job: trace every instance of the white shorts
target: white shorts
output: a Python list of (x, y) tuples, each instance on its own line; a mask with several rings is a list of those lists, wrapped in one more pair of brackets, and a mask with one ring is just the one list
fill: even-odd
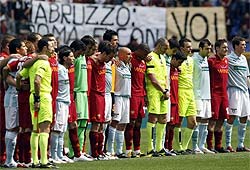
[(126, 97), (115, 96), (114, 114), (114, 115), (112, 119), (118, 121), (120, 123), (129, 123), (130, 117), (129, 118), (130, 114), (130, 98)]
[(112, 100), (111, 93), (105, 93), (105, 122), (107, 122), (111, 121), (111, 116), (112, 104)]
[(229, 115), (234, 115), (240, 117), (245, 117), (249, 115), (250, 115), (250, 103), (249, 94), (248, 92), (244, 92), (237, 88), (232, 87), (228, 88), (229, 105), (228, 110), (229, 108)]
[(5, 126), (7, 130), (10, 130), (19, 126), (19, 116), (18, 109), (17, 107), (13, 107), (9, 106), (10, 107), (5, 106)]
[(209, 99), (203, 99), (199, 100), (195, 100), (196, 104), (197, 113), (196, 117), (199, 117), (203, 119), (207, 119), (212, 117), (211, 106), (211, 100)]
[(167, 118), (167, 122), (170, 122), (171, 114), (171, 103), (169, 99), (167, 103), (168, 103), (168, 111), (166, 115)]
[(5, 117), (5, 126), (7, 130), (10, 130), (19, 126), (19, 121), (18, 104), (18, 96), (16, 91), (11, 89), (12, 85), (11, 87), (9, 87), (5, 94), (4, 99)]
[(54, 119), (55, 121), (54, 126), (51, 128), (55, 131), (64, 132), (66, 132), (67, 128), (68, 119), (69, 111), (69, 104), (63, 102), (57, 101), (56, 102), (56, 108), (57, 106), (56, 110), (55, 119)]

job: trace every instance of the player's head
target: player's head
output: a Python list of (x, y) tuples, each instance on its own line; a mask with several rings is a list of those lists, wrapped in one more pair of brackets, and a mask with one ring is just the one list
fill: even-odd
[(19, 54), (23, 56), (27, 55), (27, 48), (24, 42), (25, 41), (23, 41), (20, 39), (12, 39), (14, 40), (10, 41), (9, 46), (9, 50), (10, 54)]
[(111, 42), (112, 45), (116, 48), (117, 48), (119, 43), (118, 34), (116, 31), (109, 29), (108, 30), (107, 29), (103, 35), (103, 40), (106, 41), (104, 40)]
[(171, 66), (177, 68), (181, 65), (183, 61), (187, 59), (187, 57), (181, 50), (177, 50), (176, 53), (173, 54), (171, 60)]
[(123, 61), (125, 64), (129, 63), (131, 58), (131, 53), (132, 53), (130, 49), (126, 47), (123, 47), (119, 49), (118, 52), (118, 56), (119, 60)]
[(14, 39), (16, 38), (12, 35), (5, 35), (2, 40), (1, 43), (1, 51), (4, 51), (9, 54), (9, 43)]
[(168, 48), (169, 48), (169, 43), (167, 39), (163, 38), (159, 38), (156, 42), (155, 44), (155, 48), (154, 50), (157, 54), (161, 55), (159, 54), (165, 54), (166, 53)]
[(59, 63), (65, 66), (67, 67), (65, 68), (67, 68), (72, 65), (73, 65), (74, 59), (74, 55), (71, 48), (70, 47), (65, 45), (65, 46), (60, 47), (58, 53), (58, 55)]
[(107, 62), (111, 60), (115, 55), (115, 51), (116, 51), (114, 46), (108, 41), (103, 41), (99, 43), (98, 47), (98, 51), (100, 54), (98, 57), (99, 61), (102, 62)]
[(214, 47), (215, 45), (215, 50), (217, 55), (222, 58), (226, 56), (228, 52), (228, 45), (226, 39), (219, 39), (216, 41)]
[(31, 33), (27, 36), (27, 40), (33, 43), (35, 47), (36, 51), (38, 49), (37, 45), (38, 41), (42, 38), (41, 34), (33, 32)]
[(38, 43), (38, 51), (39, 53), (48, 55), (50, 57), (54, 52), (54, 43), (47, 38), (43, 38), (39, 40)]
[(49, 41), (52, 41), (54, 49), (57, 49), (58, 45), (58, 43), (54, 35), (55, 34), (50, 33), (42, 36), (44, 37), (42, 38), (48, 38)]
[(179, 48), (179, 44), (177, 40), (172, 38), (168, 40), (169, 44), (169, 49), (168, 47), (166, 54), (167, 52), (167, 55), (171, 56), (176, 53), (176, 52)]
[(245, 52), (246, 46), (246, 42), (244, 38), (237, 36), (233, 38), (232, 41), (232, 45), (235, 52), (240, 54), (244, 52)]
[(84, 55), (84, 51), (86, 50), (86, 45), (80, 40), (75, 40), (70, 44), (70, 48), (71, 48), (73, 52), (75, 57), (79, 57), (80, 55)]
[(190, 39), (186, 38), (183, 38), (179, 40), (179, 45), (181, 50), (184, 54), (188, 56), (189, 55), (192, 53), (192, 44)]
[(140, 43), (142, 44), (139, 44), (136, 51), (134, 52), (136, 56), (140, 58), (141, 60), (145, 60), (145, 59), (150, 52), (150, 48), (149, 48), (148, 44), (144, 43)]
[(199, 54), (203, 57), (205, 57), (209, 55), (210, 52), (211, 54), (212, 50), (212, 46), (211, 42), (207, 39), (204, 39), (200, 41), (199, 46)]
[(31, 42), (31, 41), (25, 40), (27, 41), (24, 41), (27, 48), (27, 54), (31, 54), (36, 52), (36, 49), (34, 43)]
[(93, 55), (96, 51), (97, 53), (97, 47), (98, 47), (97, 43), (93, 37), (89, 35), (85, 35), (85, 36), (81, 38), (81, 41), (86, 45), (86, 49), (84, 53), (87, 57)]

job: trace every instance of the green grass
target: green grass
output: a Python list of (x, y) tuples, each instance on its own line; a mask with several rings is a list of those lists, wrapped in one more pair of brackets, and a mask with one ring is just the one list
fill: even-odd
[[(171, 170), (250, 170), (250, 153), (229, 153), (227, 154), (203, 155), (188, 155), (184, 156), (182, 155), (174, 157), (147, 158), (146, 157), (142, 158), (137, 158), (114, 160), (105, 161), (83, 162), (76, 162), (72, 164), (60, 164), (58, 168), (65, 170), (76, 170), (80, 169), (89, 170), (146, 170), (144, 169), (153, 170), (166, 170), (164, 169)], [(146, 130), (142, 129), (141, 151), (146, 152)], [(232, 144), (235, 149), (237, 145), (237, 127), (233, 127), (233, 133)], [(250, 147), (250, 128), (248, 125), (245, 143), (246, 146)], [(223, 144), (225, 144), (225, 141), (223, 137)]]

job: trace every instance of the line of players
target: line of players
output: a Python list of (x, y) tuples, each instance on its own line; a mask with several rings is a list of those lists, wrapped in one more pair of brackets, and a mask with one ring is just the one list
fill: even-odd
[[(187, 39), (182, 39), (178, 42), (172, 39), (159, 38), (151, 54), (147, 44), (140, 44), (135, 52), (125, 47), (118, 48), (118, 34), (112, 30), (107, 30), (102, 37), (104, 41), (99, 44), (90, 36), (85, 36), (80, 40), (73, 41), (70, 46), (62, 46), (55, 52), (57, 45), (56, 40), (53, 34), (43, 35), (33, 33), (28, 37), (28, 41), (22, 41), (11, 36), (5, 36), (2, 42), (1, 67), (1, 128), (1, 162), (7, 167), (21, 166), (14, 161), (18, 161), (27, 165), (33, 160), (32, 167), (50, 167), (55, 166), (48, 161), (48, 155), (57, 163), (80, 161), (104, 160), (109, 159), (137, 157), (143, 156), (140, 147), (140, 129), (142, 120), (145, 116), (144, 109), (145, 103), (147, 103), (149, 117), (147, 125), (148, 143), (147, 156), (154, 156), (199, 153), (234, 152), (231, 145), (232, 125), (236, 116), (240, 117), (240, 123), (238, 127), (238, 142), (237, 151), (250, 151), (243, 144), (245, 136), (247, 116), (250, 114), (248, 89), (249, 85), (249, 71), (246, 60), (242, 54), (246, 47), (244, 38), (236, 37), (233, 41), (234, 52), (227, 57), (228, 48), (225, 40), (221, 39), (215, 42), (215, 55), (208, 57), (212, 51), (212, 44), (207, 40), (202, 40), (199, 45), (199, 53), (191, 54), (192, 48), (191, 41)], [(67, 158), (63, 153), (64, 132), (69, 129), (69, 152)], [(92, 122), (89, 135), (91, 152), (91, 156), (85, 153), (86, 139), (86, 133), (88, 122)], [(222, 146), (222, 125), (226, 118), (226, 150)], [(45, 84), (50, 88), (42, 88), (42, 80), (46, 80), (45, 74), (52, 74)], [(187, 128), (181, 130), (181, 123), (184, 116), (187, 120)], [(42, 101), (42, 97), (48, 98), (42, 93), (51, 93), (51, 100)], [(179, 146), (174, 151), (173, 147), (173, 137)], [(47, 153), (49, 133), (50, 135), (50, 154)], [(188, 146), (192, 138), (193, 149), (189, 151)], [(122, 151), (124, 140), (126, 145), (126, 153)], [(40, 148), (40, 155), (37, 156), (38, 144)], [(43, 62), (51, 68), (43, 68)], [(215, 147), (211, 144), (215, 135)], [(14, 154), (16, 145), (18, 149), (18, 154)], [(114, 142), (116, 142), (116, 151), (114, 151)], [(52, 110), (48, 110), (51, 102)], [(110, 113), (114, 104), (113, 114)], [(207, 140), (207, 148), (204, 146)], [(131, 151), (134, 144), (134, 152)]]

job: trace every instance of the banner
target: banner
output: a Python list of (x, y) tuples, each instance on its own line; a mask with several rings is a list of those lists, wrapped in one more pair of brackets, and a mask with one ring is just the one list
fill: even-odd
[(112, 29), (118, 31), (120, 45), (124, 46), (128, 44), (130, 40), (130, 36), (137, 38), (139, 43), (143, 42), (148, 43), (151, 48), (159, 37), (165, 37), (166, 25), (166, 9), (164, 8), (128, 6), (130, 7), (116, 5), (116, 6), (111, 5), (89, 4), (79, 4), (69, 3), (65, 4), (61, 3), (52, 3), (37, 1), (33, 1), (32, 8), (32, 21), (31, 30), (34, 32), (38, 32), (42, 34), (53, 33), (57, 37), (59, 37), (62, 43), (68, 44), (74, 40), (88, 34), (92, 36), (98, 40), (102, 38), (102, 36), (106, 29)]
[(219, 38), (226, 38), (225, 15), (223, 7), (191, 7), (187, 8), (167, 8), (166, 17), (167, 21), (167, 25), (166, 29), (167, 37), (172, 37), (170, 36), (176, 35), (178, 38), (185, 37), (189, 38), (192, 42), (193, 48), (198, 48), (199, 41), (205, 38), (209, 39), (213, 44)]

